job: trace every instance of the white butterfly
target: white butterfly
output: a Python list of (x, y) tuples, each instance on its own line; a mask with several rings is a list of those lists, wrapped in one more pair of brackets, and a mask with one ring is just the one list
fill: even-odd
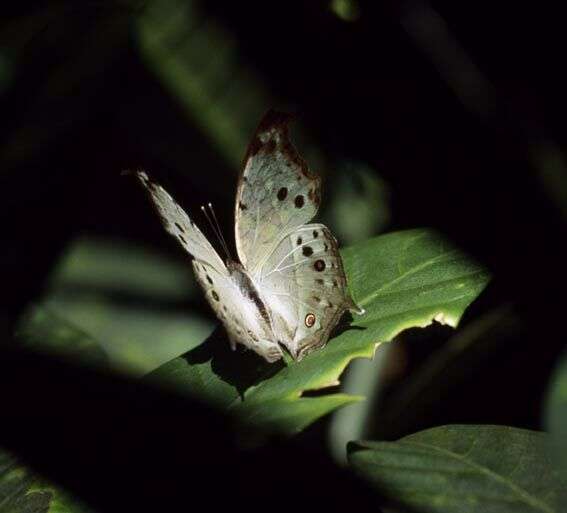
[(239, 342), (272, 362), (282, 358), (282, 344), (297, 361), (310, 352), (325, 345), (332, 330), (346, 310), (364, 313), (352, 300), (347, 289), (346, 279), (336, 241), (327, 227), (321, 224), (306, 224), (314, 217), (320, 202), (320, 179), (309, 172), (307, 165), (290, 142), (287, 127), (290, 116), (270, 110), (262, 120), (249, 146), (237, 191), (235, 210), (235, 236), (239, 262), (228, 259), (225, 263), (186, 213), (161, 186), (152, 181), (144, 171), (137, 172), (137, 176), (148, 191), (167, 231), (174, 236), (193, 257), (193, 268), (211, 306), (226, 328), (233, 350)]

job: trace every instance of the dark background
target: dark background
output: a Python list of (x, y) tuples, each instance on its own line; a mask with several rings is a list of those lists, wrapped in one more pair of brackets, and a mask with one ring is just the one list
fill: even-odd
[[(21, 354), (11, 334), (23, 310), (44, 292), (49, 271), (74, 238), (86, 234), (134, 241), (178, 255), (176, 246), (166, 238), (140, 190), (120, 171), (142, 167), (150, 170), (188, 206), (213, 201), (225, 233), (232, 233), (232, 205), (238, 169), (236, 162), (263, 111), (273, 107), (296, 113), (299, 147), (317, 147), (322, 163), (353, 161), (366, 165), (389, 185), (389, 216), (382, 228), (388, 231), (419, 226), (433, 226), (486, 265), (495, 279), (466, 315), (462, 326), (498, 312), (477, 350), (450, 367), (451, 386), (435, 381), (418, 398), (406, 399), (407, 416), (395, 416), (402, 386), (452, 334), (440, 326), (401, 336), (405, 367), (389, 381), (372, 435), (393, 439), (423, 428), (455, 422), (502, 424), (541, 430), (542, 403), (549, 375), (564, 345), (565, 233), (567, 185), (565, 155), (564, 21), (559, 12), (544, 3), (426, 2), (152, 2), (14, 2), (1, 20), (0, 101), (0, 166), (2, 237), (2, 283), (1, 336), (5, 348), (2, 390), (8, 396), (0, 442), (47, 476), (62, 483), (104, 511), (146, 511), (178, 502), (220, 501), (211, 488), (258, 508), (274, 493), (284, 506), (296, 500), (328, 501), (330, 509), (357, 500), (369, 507), (376, 498), (332, 465), (324, 450), (321, 422), (293, 441), (242, 452), (217, 414), (144, 389), (148, 401), (129, 401), (130, 380), (78, 369), (52, 358)], [(188, 102), (166, 79), (168, 56), (188, 65), (184, 73), (205, 88)], [(162, 55), (149, 60), (139, 22), (159, 21), (165, 34)], [(332, 193), (334, 176), (328, 168), (325, 173)]]

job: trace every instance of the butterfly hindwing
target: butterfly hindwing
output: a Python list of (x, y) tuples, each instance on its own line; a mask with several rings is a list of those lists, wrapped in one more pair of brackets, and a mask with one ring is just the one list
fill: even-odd
[(345, 311), (349, 309), (361, 312), (351, 298), (347, 288), (346, 278), (337, 244), (327, 227), (321, 224), (309, 224), (297, 228), (291, 233), (281, 238), (277, 246), (261, 270), (257, 282), (266, 303), (272, 313), (274, 332), (294, 357), (299, 359), (309, 352), (326, 344), (331, 331)]
[(235, 232), (237, 251), (241, 262), (253, 276), (273, 251), (279, 242), (281, 236), (310, 221), (317, 211), (320, 200), (320, 178), (309, 172), (307, 165), (290, 142), (287, 125), (291, 116), (273, 111), (269, 111), (262, 120), (254, 135), (247, 152), (237, 192), (235, 210)]

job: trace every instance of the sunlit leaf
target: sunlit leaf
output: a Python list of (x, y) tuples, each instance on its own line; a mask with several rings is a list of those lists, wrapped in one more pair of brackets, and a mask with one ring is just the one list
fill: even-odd
[(218, 330), (202, 345), (161, 367), (151, 375), (152, 379), (170, 383), (189, 394), (206, 399), (240, 414), (249, 421), (288, 433), (295, 433), (326, 413), (361, 398), (332, 392), (313, 395), (304, 393), (336, 385), (344, 369), (354, 357), (372, 357), (377, 344), (391, 340), (404, 329), (431, 324), (433, 319), (455, 327), (466, 308), (488, 282), (487, 272), (469, 258), (432, 232), (425, 230), (410, 230), (378, 237), (344, 250), (343, 255), (350, 286), (355, 301), (366, 309), (366, 314), (340, 326), (337, 334), (324, 349), (311, 354), (300, 362), (268, 364), (250, 352), (230, 352), (223, 330)]
[(550, 461), (546, 450), (547, 434), (504, 426), (455, 425), (438, 427), (407, 436), (396, 442), (352, 442), (349, 446), (349, 460), (355, 471), (370, 481), (395, 504), (394, 511), (417, 511), (425, 513), (494, 513), (558, 513), (564, 511), (567, 489)]

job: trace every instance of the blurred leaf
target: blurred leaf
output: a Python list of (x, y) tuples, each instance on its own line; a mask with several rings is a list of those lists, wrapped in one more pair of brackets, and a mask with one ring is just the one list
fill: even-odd
[(7, 55), (0, 50), (0, 95), (9, 87), (13, 77), (13, 64)]
[[(108, 357), (96, 341), (75, 326), (61, 319), (45, 308), (32, 306), (19, 322), (16, 331), (16, 338), (23, 346), (31, 349), (59, 354), (85, 364), (102, 366), (108, 364)], [(69, 513), (90, 511), (79, 502), (60, 489), (51, 485), (19, 463), (9, 455), (0, 450), (0, 513), (45, 513)]]
[(500, 513), (539, 512), (550, 513), (564, 511), (566, 496), (565, 484), (548, 461), (546, 449), (547, 434), (504, 426), (455, 425), (438, 427), (407, 436), (395, 442), (352, 442), (349, 446), (349, 460), (353, 468), (391, 498), (401, 511), (415, 511), (433, 513), (447, 512), (486, 513), (496, 512)]
[[(26, 162), (48, 146), (55, 146), (60, 138), (72, 131), (76, 132), (93, 112), (99, 112), (94, 106), (108, 89), (107, 80), (108, 73), (115, 70), (123, 58), (127, 56), (130, 18), (132, 13), (137, 9), (137, 2), (107, 2), (100, 5), (85, 3), (80, 10), (67, 2), (50, 2), (45, 5), (29, 6), (21, 16), (5, 17), (9, 21), (0, 27), (0, 42), (3, 50), (13, 63), (12, 68), (35, 68), (35, 75), (27, 75), (34, 83), (27, 93), (25, 105), (18, 118), (10, 124), (11, 130), (0, 148), (0, 160), (3, 172), (16, 168), (22, 161)], [(44, 74), (42, 67), (50, 71)]]
[(356, 0), (331, 0), (330, 5), (331, 11), (340, 19), (347, 22), (351, 22), (355, 21), (359, 18), (360, 14), (360, 8)]
[(567, 354), (564, 354), (552, 376), (547, 394), (545, 420), (546, 426), (551, 435), (550, 446), (552, 457), (559, 465), (564, 476), (567, 478)]
[(49, 308), (63, 318), (79, 326), (88, 333), (96, 335), (109, 358), (111, 365), (121, 371), (136, 375), (144, 375), (174, 357), (196, 346), (211, 332), (213, 325), (209, 320), (192, 313), (161, 311), (148, 308), (116, 304), (110, 301), (102, 295), (97, 296), (75, 295), (72, 299), (56, 296), (50, 298), (46, 303)]
[(471, 320), (454, 334), (443, 346), (429, 355), (418, 368), (401, 383), (382, 406), (379, 414), (379, 422), (375, 423), (374, 429), (355, 438), (372, 438), (387, 439), (399, 433), (410, 433), (416, 430), (416, 426), (423, 422), (424, 416), (434, 415), (443, 409), (443, 398), (455, 392), (463, 383), (475, 379), (480, 369), (484, 368), (488, 363), (500, 351), (505, 353), (518, 335), (523, 326), (517, 314), (508, 306), (501, 306)]
[(333, 177), (330, 198), (326, 212), (329, 218), (329, 224), (333, 226), (335, 235), (346, 244), (353, 244), (367, 239), (384, 230), (390, 220), (389, 197), (387, 186), (379, 177), (376, 171), (365, 164), (353, 162), (347, 162), (339, 165)]
[(86, 513), (89, 509), (60, 490), (49, 485), (40, 478), (21, 465), (12, 457), (4, 452), (0, 451), (0, 513)]
[(49, 310), (97, 339), (108, 355), (110, 365), (121, 371), (139, 375), (147, 373), (167, 361), (192, 348), (211, 332), (213, 326), (209, 320), (190, 311), (185, 303), (197, 291), (189, 261), (184, 265), (141, 247), (115, 240), (89, 239), (82, 238), (74, 243), (59, 263), (49, 282), (49, 291), (43, 302)]
[(111, 292), (125, 293), (154, 299), (180, 300), (191, 296), (196, 290), (190, 264), (182, 265), (146, 248), (117, 240), (78, 238), (70, 247), (58, 264), (50, 280), (50, 289), (74, 288), (89, 288)]
[(21, 319), (17, 328), (16, 335), (19, 341), (25, 346), (37, 350), (58, 353), (85, 363), (99, 365), (105, 365), (108, 361), (107, 355), (97, 342), (88, 335), (72, 324), (60, 318), (45, 308), (37, 307), (32, 307)]
[(347, 462), (346, 447), (349, 441), (365, 437), (368, 428), (369, 422), (373, 414), (373, 408), (381, 394), (383, 386), (383, 372), (391, 362), (391, 351), (392, 345), (383, 344), (378, 347), (372, 360), (366, 359), (357, 359), (351, 362), (341, 379), (341, 388), (344, 393), (351, 395), (364, 395), (365, 400), (335, 412), (329, 426), (328, 438), (331, 452), (336, 462), (344, 466)]
[(391, 340), (405, 328), (429, 325), (433, 319), (455, 326), (466, 308), (486, 285), (489, 276), (483, 269), (434, 233), (427, 230), (407, 230), (378, 237), (344, 250), (343, 254), (346, 271), (354, 300), (366, 309), (366, 314), (356, 318), (350, 326), (342, 323), (338, 333), (324, 349), (311, 354), (300, 362), (268, 364), (250, 352), (231, 353), (222, 330), (218, 330), (202, 345), (161, 367), (151, 374), (152, 379), (171, 383), (186, 392), (212, 401), (239, 414), (255, 424), (271, 427), (289, 434), (299, 431), (318, 418), (342, 405), (359, 400), (356, 396), (332, 393), (311, 397), (303, 393), (339, 384), (338, 379), (349, 362), (355, 357), (372, 357), (377, 344)]
[[(250, 135), (262, 112), (273, 102), (260, 81), (241, 63), (235, 44), (230, 34), (212, 19), (208, 18), (199, 10), (196, 2), (175, 0), (149, 1), (138, 17), (135, 25), (141, 54), (148, 67), (188, 113), (191, 118), (210, 139), (222, 157), (232, 166), (240, 163)], [(242, 120), (246, 120), (246, 126), (242, 126)]]

